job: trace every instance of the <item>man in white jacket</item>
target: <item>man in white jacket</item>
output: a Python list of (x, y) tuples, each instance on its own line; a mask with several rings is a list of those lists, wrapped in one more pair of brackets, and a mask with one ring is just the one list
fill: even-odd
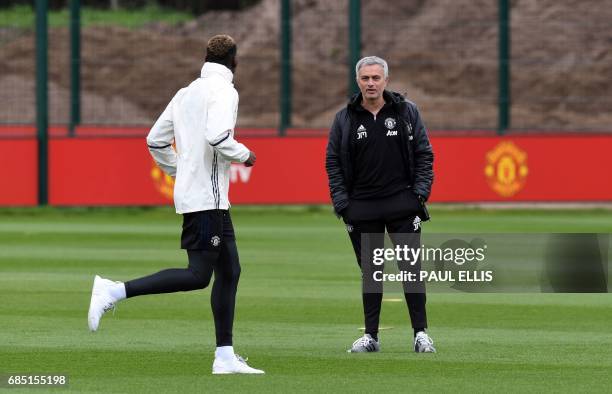
[(147, 136), (147, 144), (152, 156), (165, 173), (175, 178), (174, 197), (176, 212), (183, 215), (183, 228), (180, 247), (186, 249), (189, 263), (186, 269), (169, 269), (123, 283), (95, 276), (88, 318), (89, 327), (92, 332), (98, 329), (100, 319), (105, 312), (114, 308), (118, 301), (135, 296), (202, 289), (208, 285), (214, 271), (215, 276), (211, 296), (211, 302), (215, 325), (217, 346), (212, 370), (214, 374), (248, 373), (253, 374), (265, 373), (247, 365), (244, 359), (233, 352), (232, 333), (237, 286), (240, 274), (240, 267), (234, 232), (229, 211), (230, 206), (228, 195), (231, 162), (236, 162), (251, 166), (256, 162), (255, 154), (233, 138), (237, 114), (238, 94), (232, 83), (236, 62), (236, 42), (228, 35), (217, 35), (210, 39), (207, 45), (205, 62), (200, 77), (176, 93)]

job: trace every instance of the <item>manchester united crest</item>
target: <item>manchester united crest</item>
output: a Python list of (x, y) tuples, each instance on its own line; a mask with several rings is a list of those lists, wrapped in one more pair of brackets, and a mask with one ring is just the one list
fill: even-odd
[(386, 118), (384, 123), (385, 123), (386, 128), (390, 130), (395, 128), (396, 124), (396, 122), (394, 118), (389, 118), (391, 117), (387, 118)]
[(527, 153), (523, 151), (510, 141), (502, 141), (494, 148), (486, 154), (486, 160), (485, 173), (489, 186), (498, 194), (503, 197), (511, 197), (524, 188), (529, 170), (527, 164)]

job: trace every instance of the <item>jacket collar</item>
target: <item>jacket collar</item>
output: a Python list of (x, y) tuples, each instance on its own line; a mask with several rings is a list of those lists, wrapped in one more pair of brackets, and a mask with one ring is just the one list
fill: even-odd
[[(387, 103), (390, 103), (393, 107), (395, 111), (399, 112), (402, 106), (406, 101), (405, 97), (399, 93), (393, 91), (387, 90), (383, 90), (383, 97)], [(360, 105), (362, 100), (362, 96), (361, 92), (355, 94), (349, 99), (348, 109), (354, 110)]]
[(228, 82), (232, 82), (233, 78), (233, 74), (230, 69), (223, 65), (216, 63), (209, 62), (205, 62), (201, 70), (201, 78), (208, 77), (214, 75), (219, 75)]

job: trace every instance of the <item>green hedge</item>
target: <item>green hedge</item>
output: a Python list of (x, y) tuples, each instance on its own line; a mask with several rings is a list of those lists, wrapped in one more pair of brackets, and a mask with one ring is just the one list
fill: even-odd
[[(197, 1), (191, 0), (94, 0), (81, 0), (81, 5), (85, 7), (90, 7), (102, 9), (110, 9), (113, 2), (123, 9), (141, 9), (156, 6), (190, 13), (197, 15), (201, 14), (209, 10), (238, 10), (253, 5), (261, 0), (199, 0)], [(34, 0), (5, 0), (0, 3), (0, 9), (16, 6), (27, 6), (31, 7), (34, 3)], [(68, 7), (69, 0), (48, 0), (49, 6), (52, 10), (60, 10)]]
[[(81, 10), (81, 21), (83, 26), (94, 25), (117, 25), (126, 27), (137, 28), (152, 22), (164, 22), (173, 25), (192, 19), (194, 16), (186, 12), (167, 9), (154, 5), (141, 8), (136, 12), (126, 9), (112, 10), (108, 10), (85, 7)], [(31, 7), (23, 5), (17, 5), (10, 8), (0, 9), (0, 27), (34, 28), (35, 24), (35, 13)], [(49, 25), (52, 27), (69, 26), (69, 15), (67, 8), (49, 12)]]

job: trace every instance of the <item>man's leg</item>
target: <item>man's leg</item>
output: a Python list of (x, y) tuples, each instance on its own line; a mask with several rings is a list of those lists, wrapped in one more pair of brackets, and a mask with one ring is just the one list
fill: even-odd
[(91, 331), (97, 331), (100, 319), (105, 312), (114, 308), (116, 303), (124, 299), (141, 295), (188, 291), (205, 288), (209, 283), (212, 275), (214, 262), (219, 258), (219, 252), (212, 252), (201, 250), (187, 250), (189, 262), (187, 269), (166, 269), (151, 275), (129, 281), (124, 283), (111, 281), (96, 276), (94, 283), (88, 316), (88, 324)]
[(211, 305), (215, 322), (217, 346), (232, 346), (232, 334), (237, 288), (241, 271), (238, 253), (233, 226), (229, 212), (224, 214), (223, 231), (223, 239), (220, 246), (220, 258), (213, 265), (215, 275), (211, 297)]
[(213, 270), (213, 265), (219, 257), (220, 253), (219, 241), (223, 230), (222, 211), (216, 210), (210, 210), (183, 214), (183, 232), (181, 238), (181, 247), (187, 250), (189, 262), (188, 267), (184, 269), (167, 269), (151, 275), (129, 281), (125, 283), (115, 282), (96, 276), (94, 283), (88, 316), (88, 323), (91, 331), (97, 331), (99, 324), (99, 320), (105, 312), (113, 308), (117, 302), (123, 299), (141, 295), (188, 291), (205, 288), (209, 283)]
[(204, 288), (209, 284), (213, 270), (213, 266), (220, 256), (220, 250), (219, 241), (223, 233), (223, 210), (208, 210), (189, 213), (183, 215), (183, 229), (181, 237), (181, 247), (187, 250), (189, 262), (187, 269), (167, 269), (148, 276), (126, 282), (125, 285), (127, 298), (142, 295), (196, 290)]
[[(432, 353), (437, 351), (433, 345), (433, 341), (425, 331), (427, 325), (426, 304), (425, 283), (421, 281), (413, 283), (404, 282), (404, 292), (414, 332), (414, 351), (418, 353)], [(420, 218), (415, 215), (400, 219), (395, 219), (387, 222), (387, 229), (394, 244), (402, 246), (406, 245), (410, 248), (420, 248)], [(421, 261), (419, 257), (414, 265), (404, 262), (397, 262), (400, 270), (419, 273), (421, 269)]]
[[(412, 283), (404, 282), (404, 293), (413, 329), (415, 334), (427, 328), (426, 300), (425, 286), (423, 282)], [(402, 246), (406, 245), (410, 248), (420, 248), (420, 221), (415, 220), (416, 216), (409, 216), (404, 218), (391, 220), (387, 224), (387, 230), (394, 244)], [(413, 266), (404, 262), (398, 264), (400, 270), (414, 272), (418, 274), (421, 269), (421, 261), (419, 258)]]
[(212, 370), (213, 374), (243, 373), (250, 374), (261, 374), (265, 372), (248, 366), (246, 361), (234, 353), (232, 335), (237, 287), (241, 271), (236, 243), (233, 226), (229, 211), (223, 213), (223, 236), (220, 245), (220, 257), (213, 265), (215, 277), (211, 297), (211, 303), (215, 324), (217, 346)]
[[(379, 221), (366, 221), (362, 222), (347, 223), (347, 228), (357, 261), (362, 273), (362, 298), (364, 314), (365, 329), (365, 333), (370, 335), (376, 340), (378, 340), (378, 332), (383, 293), (382, 283), (374, 283), (371, 277), (373, 265), (372, 261), (374, 248), (380, 248), (384, 247), (384, 223)], [(361, 244), (363, 240), (367, 244)]]
[(213, 264), (218, 260), (220, 253), (211, 251), (201, 250), (187, 250), (189, 263), (187, 269), (169, 269), (163, 270), (151, 275), (125, 282), (126, 298), (149, 294), (171, 293), (181, 291), (190, 291), (204, 288), (208, 286), (213, 272)]

